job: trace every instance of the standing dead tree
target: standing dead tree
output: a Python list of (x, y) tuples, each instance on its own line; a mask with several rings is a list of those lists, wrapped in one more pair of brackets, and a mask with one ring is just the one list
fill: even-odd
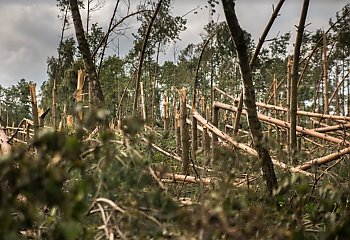
[(34, 132), (34, 136), (36, 136), (39, 129), (39, 122), (38, 109), (37, 105), (36, 90), (36, 84), (30, 84), (29, 87), (30, 95), (31, 99), (32, 111), (33, 118)]
[(182, 152), (183, 170), (184, 174), (188, 174), (189, 171), (190, 157), (189, 135), (188, 128), (186, 121), (187, 114), (186, 101), (186, 88), (185, 90), (184, 88), (179, 91), (180, 107), (179, 120), (180, 124), (180, 128), (181, 144)]
[(240, 69), (243, 81), (244, 94), (244, 103), (247, 109), (249, 127), (253, 138), (253, 142), (259, 158), (262, 162), (262, 168), (264, 180), (266, 181), (267, 187), (270, 193), (277, 187), (277, 179), (275, 174), (273, 164), (270, 155), (268, 151), (263, 145), (263, 136), (259, 120), (257, 116), (256, 101), (255, 92), (252, 77), (252, 73), (249, 62), (248, 51), (248, 47), (244, 37), (244, 32), (240, 26), (235, 12), (235, 3), (230, 0), (222, 0), (223, 5), (226, 18), (231, 34), (233, 40), (235, 44), (239, 60)]
[(9, 139), (4, 130), (2, 128), (0, 124), (0, 156), (3, 155), (7, 155), (11, 153), (12, 149), (12, 147), (9, 143)]
[(291, 156), (294, 163), (296, 162), (295, 156), (297, 148), (297, 134), (296, 130), (297, 122), (297, 94), (299, 74), (299, 64), (301, 48), (303, 33), (304, 33), (305, 23), (309, 5), (310, 0), (304, 0), (301, 14), (297, 31), (296, 42), (295, 40), (294, 50), (292, 70), (291, 89), (290, 98), (290, 140), (289, 138), (290, 150)]

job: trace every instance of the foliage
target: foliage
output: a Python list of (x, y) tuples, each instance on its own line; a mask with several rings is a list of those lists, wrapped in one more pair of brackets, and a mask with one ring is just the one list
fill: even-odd
[[(0, 202), (0, 239), (20, 239), (21, 234), (39, 239), (93, 239), (106, 233), (103, 227), (122, 238), (153, 239), (183, 238), (192, 239), (203, 237), (208, 239), (333, 239), (347, 236), (349, 227), (349, 204), (350, 194), (348, 186), (349, 174), (349, 165), (344, 163), (340, 167), (345, 174), (336, 181), (331, 177), (324, 177), (314, 182), (309, 179), (280, 172), (280, 186), (274, 193), (273, 198), (265, 194), (261, 177), (251, 182), (248, 188), (234, 186), (239, 174), (251, 164), (251, 160), (242, 155), (232, 159), (232, 153), (222, 152), (222, 157), (231, 155), (230, 159), (212, 167), (220, 181), (211, 186), (170, 184), (165, 188), (151, 174), (150, 169), (157, 171), (170, 171), (164, 164), (165, 157), (154, 153), (147, 144), (141, 144), (137, 131), (129, 131), (130, 146), (126, 147), (120, 144), (121, 134), (114, 132), (105, 132), (93, 141), (81, 141), (86, 138), (78, 128), (77, 133), (55, 132), (48, 130), (42, 131), (32, 145), (36, 150), (37, 154), (32, 154), (22, 147), (17, 147), (13, 154), (0, 160), (1, 197)], [(183, 197), (191, 199), (193, 203), (189, 205), (182, 205), (181, 201)], [(156, 142), (163, 140), (148, 134), (149, 141)], [(251, 170), (250, 174), (259, 176), (259, 170)], [(131, 121), (126, 125), (134, 126), (135, 121)], [(171, 168), (176, 168), (177, 163), (173, 163)], [(113, 205), (106, 200), (112, 201)]]
[[(179, 41), (180, 33), (186, 29), (186, 18), (172, 15), (172, 1), (166, 0), (156, 20), (147, 49), (142, 77), (144, 82), (147, 113), (152, 110), (151, 98), (154, 97), (156, 121), (155, 132), (143, 131), (144, 120), (129, 117), (134, 91), (133, 86), (139, 53), (147, 27), (156, 3), (148, 0), (137, 8), (142, 11), (137, 20), (141, 25), (134, 35), (134, 45), (126, 57), (108, 54), (102, 61), (99, 78), (110, 118), (125, 120), (123, 131), (111, 130), (100, 132), (99, 136), (89, 135), (88, 130), (96, 126), (96, 121), (106, 116), (106, 112), (85, 112), (83, 125), (78, 121), (73, 128), (59, 132), (44, 129), (29, 146), (16, 146), (12, 155), (0, 158), (0, 239), (21, 239), (25, 237), (39, 239), (94, 239), (106, 236), (124, 239), (343, 239), (350, 235), (349, 186), (349, 156), (331, 168), (312, 169), (316, 178), (307, 178), (281, 171), (277, 172), (280, 185), (271, 196), (266, 194), (260, 171), (260, 166), (255, 159), (244, 155), (235, 150), (220, 147), (218, 151), (220, 161), (210, 163), (200, 148), (191, 175), (216, 179), (212, 185), (165, 182), (160, 181), (160, 175), (179, 171), (182, 167), (180, 163), (155, 151), (150, 143), (169, 150), (175, 150), (175, 131), (161, 131), (162, 98), (165, 94), (169, 97), (170, 119), (174, 122), (177, 94), (177, 90), (184, 87), (190, 92), (201, 52), (207, 39), (212, 38), (204, 51), (199, 73), (199, 88), (201, 96), (208, 102), (212, 92), (211, 86), (216, 86), (235, 96), (241, 91), (241, 77), (234, 45), (225, 22), (209, 22), (205, 27), (201, 43), (191, 43), (179, 51), (174, 47), (174, 59), (161, 62), (158, 58), (160, 53), (168, 51), (169, 43)], [(48, 79), (41, 87), (41, 108), (51, 108), (53, 80), (57, 81), (57, 111), (59, 120), (66, 114), (77, 114), (75, 99), (77, 71), (84, 67), (74, 38), (63, 38), (58, 50), (58, 57), (47, 58)], [(349, 113), (349, 79), (344, 77), (349, 68), (349, 4), (336, 15), (337, 20), (343, 18), (328, 34), (328, 68), (331, 93), (339, 84), (339, 90), (334, 99), (340, 104), (333, 110), (345, 115)], [(281, 85), (277, 100), (283, 105), (286, 101), (286, 70), (290, 46), (290, 33), (285, 33), (269, 41), (261, 53), (253, 73), (258, 101), (270, 98), (272, 81), (275, 77)], [(322, 94), (323, 61), (322, 30), (304, 35), (299, 93), (299, 107), (309, 110), (321, 111), (324, 104)], [(30, 106), (27, 81), (21, 80), (17, 85), (6, 88), (0, 87), (0, 95), (2, 102), (2, 122), (7, 117), (16, 124), (24, 117), (30, 118)], [(97, 52), (95, 63), (99, 61), (100, 56), (97, 48), (105, 33), (102, 27), (94, 23), (87, 36), (91, 52)], [(270, 147), (279, 159), (287, 161), (286, 155), (279, 143), (269, 140)], [(256, 46), (250, 34), (245, 34), (251, 55)], [(62, 13), (66, 8), (69, 1), (57, 1)], [(210, 0), (211, 14), (215, 12), (218, 2)], [(325, 149), (323, 153), (317, 151), (316, 156), (321, 156), (332, 149)], [(311, 123), (300, 117), (300, 122), (306, 125)], [(224, 113), (219, 125), (226, 125), (222, 119), (228, 116)], [(244, 121), (240, 129), (248, 130)], [(209, 171), (203, 171), (197, 166), (204, 166)], [(191, 200), (187, 206), (183, 200)], [(85, 84), (84, 93), (89, 92)]]
[(17, 126), (23, 118), (31, 119), (31, 107), (29, 91), (29, 84), (32, 82), (28, 82), (24, 79), (21, 79), (18, 83), (7, 88), (0, 88), (1, 111), (1, 120), (3, 125), (7, 124)]

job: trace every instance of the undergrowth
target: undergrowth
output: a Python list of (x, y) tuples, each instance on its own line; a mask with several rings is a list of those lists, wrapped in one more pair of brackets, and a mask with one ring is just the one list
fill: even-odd
[(127, 135), (129, 142), (123, 145), (123, 137), (119, 132), (109, 131), (102, 133), (97, 137), (88, 137), (74, 131), (68, 132), (42, 131), (34, 142), (30, 150), (23, 146), (17, 146), (10, 156), (2, 157), (0, 161), (0, 239), (6, 240), (21, 239), (115, 239), (346, 239), (350, 236), (349, 185), (349, 159), (345, 159), (326, 173), (314, 168), (315, 178), (311, 178), (292, 174), (276, 169), (279, 180), (279, 187), (272, 196), (268, 194), (262, 180), (258, 161), (232, 150), (220, 149), (219, 157), (214, 161), (207, 161), (203, 152), (199, 152), (195, 164), (206, 169), (191, 168), (191, 175), (219, 179), (211, 184), (191, 184), (183, 182), (162, 182), (158, 173), (173, 172), (181, 173), (181, 162), (169, 158), (154, 150), (150, 144), (142, 141), (140, 137), (145, 137), (152, 143), (157, 144), (164, 149), (176, 149), (171, 133), (167, 138), (149, 133), (143, 136), (142, 132), (137, 129)]

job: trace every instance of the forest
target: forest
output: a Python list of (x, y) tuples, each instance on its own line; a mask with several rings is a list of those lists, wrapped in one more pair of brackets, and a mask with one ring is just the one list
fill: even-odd
[[(90, 16), (104, 7), (105, 0), (57, 0), (61, 30), (56, 55), (47, 57), (47, 80), (40, 86), (24, 79), (9, 87), (0, 87), (0, 240), (25, 239), (110, 239), (350, 239), (350, 3), (339, 9), (326, 28), (307, 32), (307, 17), (311, 7), (310, 0), (301, 1), (294, 33), (282, 32), (272, 39), (267, 37), (273, 25), (277, 22), (286, 0), (277, 0), (257, 42), (240, 22), (236, 14), (240, 1), (226, 0), (218, 1), (214, 0), (204, 1), (209, 13), (213, 14), (220, 9), (224, 9), (225, 21), (210, 20), (204, 27), (201, 42), (188, 44), (185, 48), (176, 50), (176, 45), (188, 24), (186, 16), (175, 16), (172, 0), (140, 1), (135, 9), (129, 1), (116, 0), (107, 30)], [(119, 55), (119, 37), (129, 30), (127, 19), (135, 19), (139, 26), (133, 34), (132, 47), (125, 55)], [(162, 60), (162, 55), (170, 52), (174, 55)], [(119, 9), (127, 7), (127, 12), (121, 16)], [(197, 9), (192, 9), (187, 14), (196, 14)], [(117, 46), (118, 51), (111, 51), (112, 46)]]

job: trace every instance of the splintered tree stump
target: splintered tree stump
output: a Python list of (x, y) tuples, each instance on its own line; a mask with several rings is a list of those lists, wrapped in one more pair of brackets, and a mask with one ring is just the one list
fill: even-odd
[(29, 87), (30, 94), (31, 100), (32, 109), (33, 123), (34, 131), (34, 135), (35, 137), (37, 133), (39, 128), (39, 123), (38, 110), (37, 106), (36, 89), (36, 84), (30, 84)]
[(176, 140), (175, 138), (176, 142), (176, 151), (177, 155), (181, 156), (182, 155), (181, 144), (181, 138), (180, 121), (180, 115), (178, 110), (175, 110), (175, 132)]
[[(78, 70), (77, 86), (76, 93), (76, 100), (77, 104), (82, 104), (82, 103), (84, 100), (83, 95), (84, 97), (83, 88), (84, 88), (85, 76), (86, 76), (85, 71), (80, 69), (81, 70)], [(83, 110), (82, 108), (78, 115), (79, 121), (83, 121)]]
[(11, 153), (12, 150), (12, 146), (8, 143), (9, 139), (4, 130), (0, 127), (0, 156), (5, 156)]
[(164, 95), (164, 105), (163, 103), (164, 109), (164, 131), (166, 134), (169, 130), (170, 121), (168, 120), (170, 120), (169, 115), (169, 109), (168, 96), (166, 95)]
[(190, 150), (189, 135), (188, 126), (186, 120), (187, 116), (186, 97), (186, 89), (182, 88), (179, 92), (180, 98), (180, 115), (179, 119), (180, 125), (181, 145), (182, 149), (182, 155), (181, 153), (183, 164), (183, 172), (184, 174), (188, 174), (189, 169), (190, 157)]
[[(217, 133), (215, 136), (215, 133), (212, 137), (212, 160), (215, 161), (216, 157), (218, 141)], [(219, 109), (213, 106), (212, 111), (213, 114), (212, 119), (213, 126), (216, 128), (218, 128), (218, 114)]]

